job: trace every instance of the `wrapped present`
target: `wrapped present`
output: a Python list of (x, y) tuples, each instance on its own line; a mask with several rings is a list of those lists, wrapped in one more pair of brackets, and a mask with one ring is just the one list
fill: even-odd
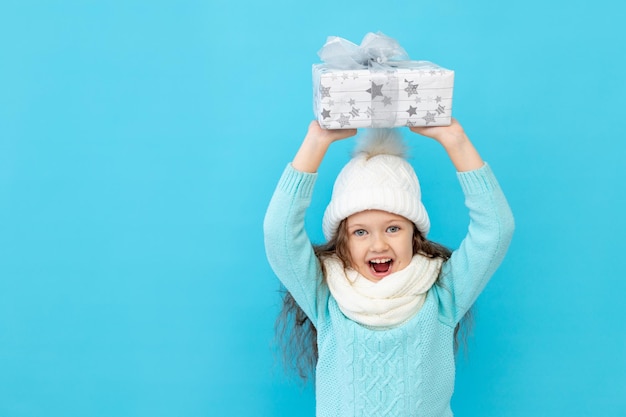
[(424, 126), (438, 126), (449, 125), (451, 121), (454, 72), (427, 61), (410, 61), (405, 51), (395, 40), (380, 33), (376, 34), (368, 33), (359, 46), (342, 38), (329, 37), (327, 42), (318, 53), (323, 63), (313, 65), (313, 79), (314, 113), (320, 125), (328, 129), (342, 129), (368, 127)]

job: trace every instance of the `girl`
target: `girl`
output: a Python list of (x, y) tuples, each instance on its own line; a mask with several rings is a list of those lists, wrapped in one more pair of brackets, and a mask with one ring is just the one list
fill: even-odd
[(403, 156), (403, 146), (395, 130), (375, 130), (339, 174), (322, 225), (327, 244), (319, 248), (312, 247), (304, 228), (305, 212), (310, 203), (317, 170), (330, 145), (334, 142), (355, 135), (357, 130), (325, 130), (313, 121), (293, 161), (285, 169), (270, 203), (264, 223), (266, 252), (271, 266), (288, 291), (283, 312), (295, 314), (296, 337), (305, 335), (307, 321), (312, 324), (310, 353), (314, 360), (317, 416), (453, 416), (450, 406), (455, 374), (454, 349), (456, 328), (504, 257), (514, 230), (513, 218), (505, 198), (489, 166), (483, 161), (457, 121), (453, 120), (449, 127), (410, 127), (411, 131), (434, 139), (443, 146), (456, 169), (470, 215), (469, 231), (457, 250), (452, 252), (426, 239), (430, 226), (428, 215), (422, 203), (419, 183), (413, 169)]

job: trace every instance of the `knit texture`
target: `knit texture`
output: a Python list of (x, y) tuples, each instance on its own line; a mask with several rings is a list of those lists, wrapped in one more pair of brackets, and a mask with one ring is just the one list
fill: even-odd
[[(421, 191), (418, 179), (412, 166), (401, 156), (393, 154), (374, 154), (363, 151), (352, 158), (344, 167), (339, 174), (334, 185), (331, 200), (325, 211), (322, 223), (324, 235), (327, 240), (331, 240), (336, 233), (338, 225), (342, 220), (353, 214), (366, 210), (377, 209), (400, 215), (412, 221), (424, 236), (428, 234), (430, 227), (430, 221), (426, 210), (421, 200)], [(380, 135), (392, 146), (401, 146), (401, 139), (394, 130), (380, 129), (389, 133)], [(376, 146), (375, 142), (370, 145)]]
[(453, 329), (476, 299), (504, 257), (512, 236), (514, 225), (512, 214), (504, 196), (488, 164), (474, 171), (457, 174), (465, 196), (465, 202), (470, 212), (469, 233), (442, 268), (442, 279), (428, 291), (424, 305), (415, 316), (401, 325), (387, 330), (375, 330), (362, 326), (343, 315), (323, 278), (320, 266), (304, 227), (305, 212), (310, 202), (316, 175), (296, 171), (289, 164), (281, 177), (266, 214), (264, 225), (267, 256), (274, 271), (317, 328), (319, 358), (316, 370), (316, 416), (416, 416), (435, 417), (452, 416), (450, 401), (454, 390), (455, 367), (453, 349)]
[(424, 303), (427, 292), (435, 282), (438, 276), (442, 262), (442, 258), (430, 258), (420, 254), (415, 254), (412, 259), (411, 263), (401, 270), (388, 275), (382, 280), (378, 282), (372, 282), (352, 268), (344, 268), (343, 262), (336, 256), (328, 257), (323, 260), (326, 282), (334, 299), (345, 316), (362, 325), (381, 329), (393, 327), (403, 323), (414, 316)]

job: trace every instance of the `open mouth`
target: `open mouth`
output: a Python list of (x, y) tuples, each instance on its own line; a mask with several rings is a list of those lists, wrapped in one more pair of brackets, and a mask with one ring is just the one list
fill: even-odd
[(390, 273), (393, 261), (393, 260), (389, 258), (383, 259), (374, 259), (369, 261), (369, 265), (370, 269), (375, 276), (384, 276)]

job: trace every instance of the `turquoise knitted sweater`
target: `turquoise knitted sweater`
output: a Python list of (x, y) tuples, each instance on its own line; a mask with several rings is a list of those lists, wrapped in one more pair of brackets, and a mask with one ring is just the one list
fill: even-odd
[(452, 416), (450, 401), (454, 390), (455, 364), (453, 348), (454, 328), (474, 302), (504, 257), (513, 233), (514, 221), (508, 204), (489, 166), (485, 164), (481, 169), (457, 174), (470, 215), (469, 232), (448, 261), (443, 264), (439, 282), (430, 289), (423, 307), (412, 319), (397, 327), (386, 330), (373, 330), (362, 326), (343, 315), (323, 278), (319, 263), (305, 230), (304, 221), (317, 175), (297, 171), (288, 164), (278, 184), (269, 206), (264, 223), (266, 252), (273, 270), (316, 327), (319, 357), (316, 369), (316, 402), (317, 416), (365, 416), (416, 416), (431, 417)]

